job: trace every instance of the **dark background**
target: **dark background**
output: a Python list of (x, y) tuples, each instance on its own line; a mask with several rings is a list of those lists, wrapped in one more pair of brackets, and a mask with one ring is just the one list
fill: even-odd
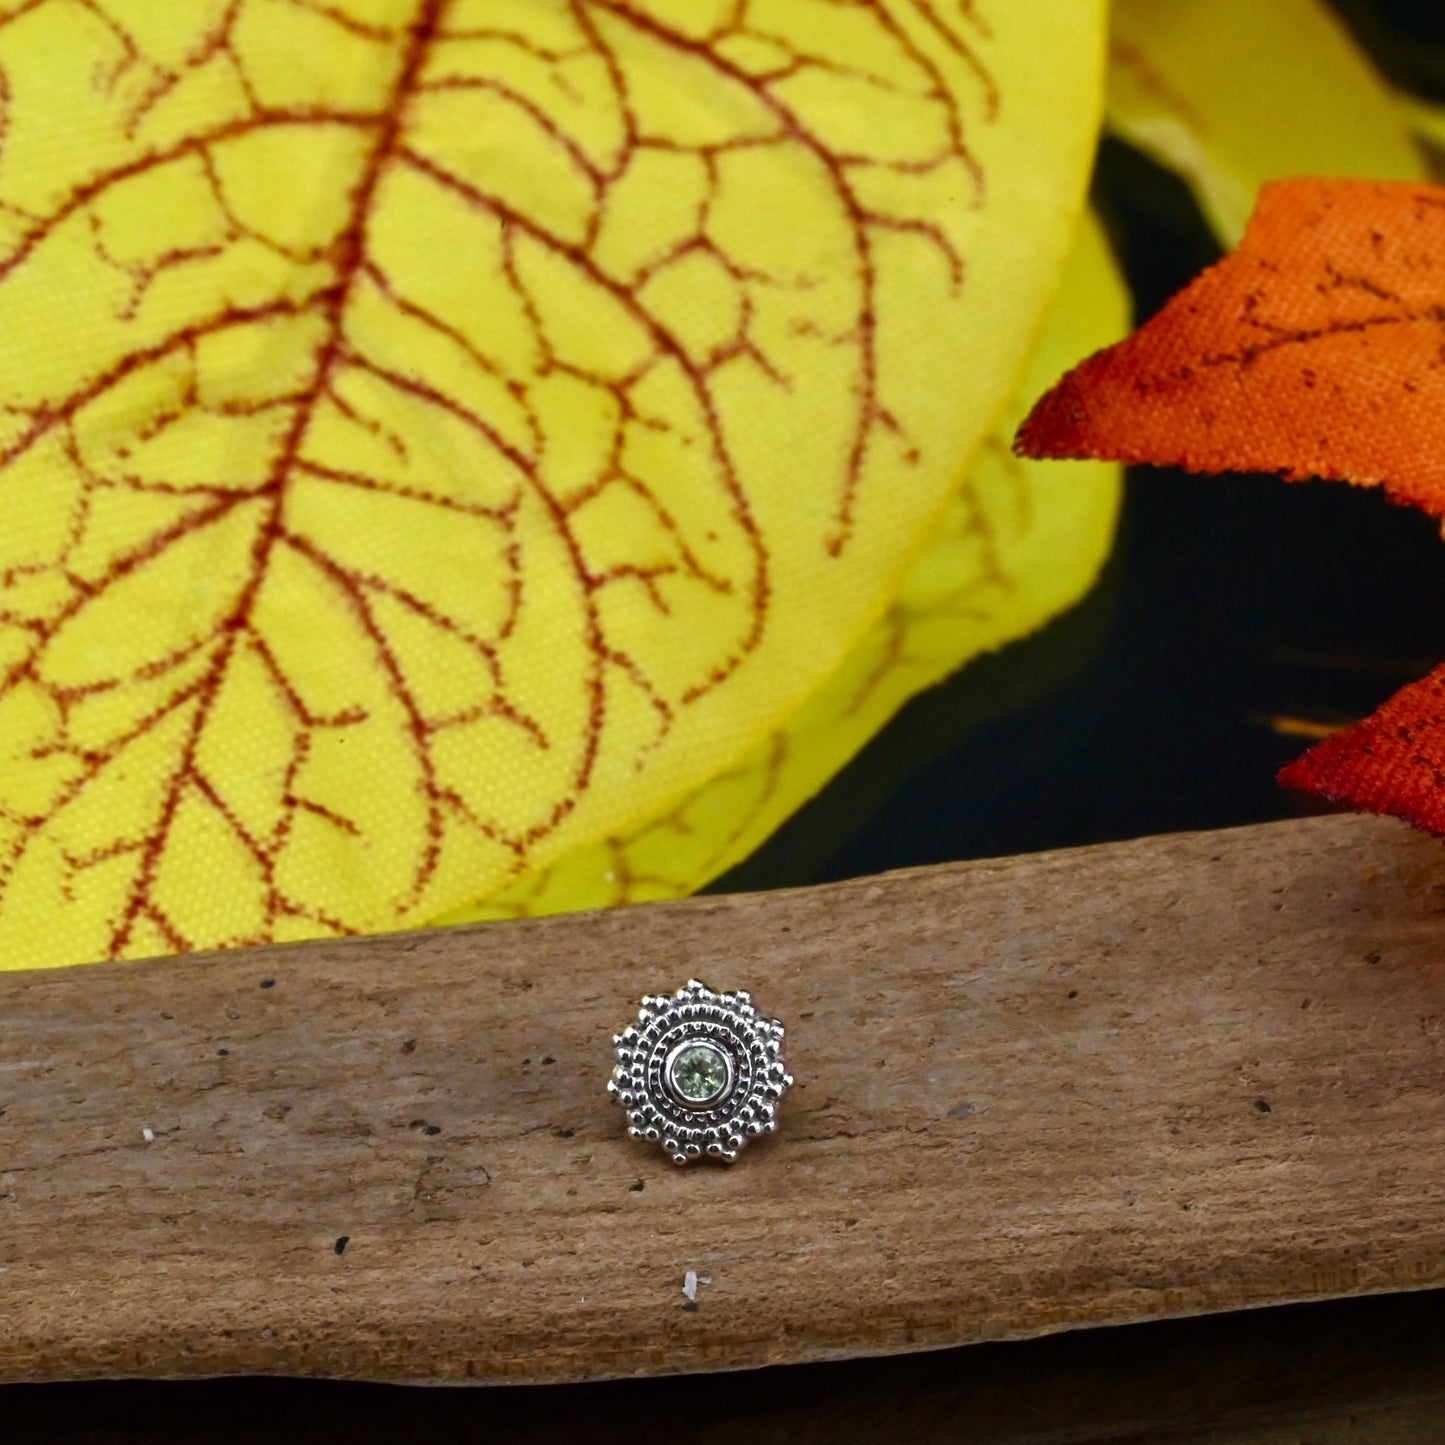
[[(797, 885), (916, 865), (1287, 817), (1311, 805), (1276, 788), (1274, 772), (1307, 745), (1296, 726), (1348, 723), (1445, 657), (1445, 552), (1436, 523), (1365, 490), (1254, 477), (1203, 478), (1146, 469), (1130, 475), (1117, 551), (1095, 591), (1067, 616), (913, 701), (834, 783), (718, 889)], [(1445, 1442), (1445, 1291), (1077, 1333), (1045, 1340), (754, 1373), (566, 1387), (425, 1390), (301, 1381), (110, 1383), (0, 1388), (0, 1442), (428, 1441), (827, 1441), (1098, 1442), (1106, 1441)], [(1184, 188), (1135, 153), (1106, 143), (1094, 187), (1144, 318), (1218, 253)], [(1445, 2), (1431, 0), (1336, 0), (1337, 7), (1394, 80), (1445, 101)]]

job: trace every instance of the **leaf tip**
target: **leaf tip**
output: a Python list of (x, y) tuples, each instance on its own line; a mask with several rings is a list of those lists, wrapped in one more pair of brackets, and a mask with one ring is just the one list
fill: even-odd
[(1013, 453), (1027, 459), (1071, 459), (1092, 456), (1088, 443), (1090, 413), (1084, 393), (1075, 380), (1077, 369), (1068, 373), (1040, 398), (1018, 429), (1013, 442)]
[[(1294, 759), (1277, 772), (1276, 781), (1280, 787), (1294, 791), (1329, 797), (1317, 776), (1318, 760), (1314, 759), (1317, 748), (1312, 748), (1299, 757)], [(1330, 801), (1341, 801), (1337, 797)]]
[(1438, 836), (1445, 835), (1445, 668), (1438, 668), (1431, 675), (1402, 689), (1366, 719), (1326, 738), (1281, 770), (1277, 779), (1282, 786), (1314, 795), (1356, 811), (1391, 815)]

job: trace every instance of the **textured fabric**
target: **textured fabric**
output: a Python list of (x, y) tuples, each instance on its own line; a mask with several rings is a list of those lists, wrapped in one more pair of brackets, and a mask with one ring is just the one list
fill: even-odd
[(885, 613), (821, 688), (774, 733), (697, 792), (652, 819), (572, 852), (553, 867), (523, 876), (513, 887), (453, 915), (448, 921), (509, 917), (685, 896), (746, 857), (856, 753), (907, 699), (988, 648), (1026, 634), (1073, 603), (1092, 584), (1111, 546), (1123, 479), (1117, 464), (1030, 462), (1012, 456), (1007, 442), (1030, 402), (1072, 357), (1121, 335), (1128, 327), (1129, 297), (1098, 222), (1087, 216), (1063, 274), (1062, 285), (1013, 401)]
[(1009, 392), (1058, 277), (1082, 197), (1100, 107), (1102, 1), (768, 0), (376, 0), (147, 4), (37, 0), (0, 11), (6, 121), (0, 162), (0, 965), (21, 966), (421, 924), (686, 799), (782, 726), (883, 614)]

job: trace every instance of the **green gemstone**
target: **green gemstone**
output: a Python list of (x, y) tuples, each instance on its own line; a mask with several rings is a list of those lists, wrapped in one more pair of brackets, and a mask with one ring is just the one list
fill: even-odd
[(695, 1043), (682, 1048), (673, 1058), (669, 1072), (669, 1081), (674, 1091), (681, 1099), (693, 1104), (706, 1104), (723, 1093), (729, 1083), (729, 1071), (726, 1059), (718, 1048), (708, 1043)]

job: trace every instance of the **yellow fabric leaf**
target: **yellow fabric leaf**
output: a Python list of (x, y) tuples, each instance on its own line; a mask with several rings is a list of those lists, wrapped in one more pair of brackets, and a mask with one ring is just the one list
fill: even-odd
[[(1438, 154), (1445, 153), (1445, 105), (1416, 96), (1407, 92), (1397, 92), (1397, 100), (1403, 108), (1410, 124), (1418, 138)], [(1441, 173), (1438, 162), (1433, 168), (1437, 181)]]
[(0, 64), (7, 86), (0, 215), (0, 965), (17, 967), (421, 923), (677, 803), (774, 733), (882, 613), (1007, 393), (1053, 287), (1083, 191), (1101, 99), (1101, 0), (348, 0), (199, 0), (185, 6), (33, 0), (0, 13)]
[(1384, 179), (1425, 179), (1426, 171), (1402, 106), (1324, 0), (1115, 0), (1111, 10), (1110, 65), (1107, 92), (1107, 125), (1117, 134), (1177, 173), (1192, 186), (1210, 223), (1226, 248), (1238, 243), (1263, 181), (1295, 175), (1357, 176)]
[(1013, 400), (951, 504), (942, 525), (907, 574), (890, 607), (828, 681), (780, 730), (685, 802), (638, 827), (578, 851), (539, 875), (527, 877), (496, 898), (447, 918), (446, 923), (532, 915), (687, 895), (746, 857), (850, 759), (907, 699), (975, 656), (1026, 634), (1077, 600), (1093, 582), (1111, 546), (1123, 470), (1110, 462), (1031, 462), (1012, 455), (1011, 438), (1037, 396), (1073, 361), (1121, 338), (1129, 328), (1130, 298), (1097, 221), (1086, 216), (1064, 272), (1063, 283)]

